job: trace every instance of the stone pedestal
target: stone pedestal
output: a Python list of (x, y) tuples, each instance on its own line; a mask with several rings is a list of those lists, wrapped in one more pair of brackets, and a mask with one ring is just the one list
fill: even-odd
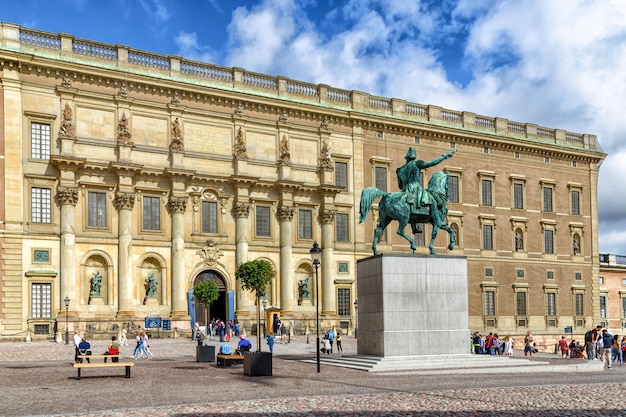
[(144, 301), (144, 305), (149, 306), (158, 306), (159, 304), (158, 299), (155, 297), (146, 297)]
[(103, 297), (99, 296), (90, 296), (89, 305), (95, 305), (99, 306), (104, 305), (104, 302)]
[(394, 254), (384, 254), (363, 259), (357, 262), (358, 335), (357, 348), (358, 355), (371, 355), (384, 357), (434, 355), (467, 355), (469, 343), (467, 259), (461, 256), (429, 256)]

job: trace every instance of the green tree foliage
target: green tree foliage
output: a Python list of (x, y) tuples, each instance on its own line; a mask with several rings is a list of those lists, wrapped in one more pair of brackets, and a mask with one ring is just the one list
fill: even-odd
[(257, 299), (264, 295), (265, 295), (265, 289), (275, 275), (272, 265), (266, 260), (259, 259), (240, 264), (235, 273), (236, 279), (241, 281), (243, 289), (254, 292)]
[(193, 288), (194, 299), (195, 298), (197, 302), (204, 305), (205, 315), (205, 325), (208, 326), (209, 305), (215, 301), (219, 298), (219, 289), (216, 283), (210, 279), (206, 281), (202, 281)]
[(260, 331), (260, 305), (259, 300), (261, 296), (265, 295), (265, 290), (273, 277), (275, 276), (275, 272), (272, 267), (271, 263), (266, 260), (258, 259), (241, 264), (240, 264), (235, 273), (236, 279), (241, 281), (242, 289), (250, 291), (255, 294), (257, 309), (257, 352), (261, 352)]

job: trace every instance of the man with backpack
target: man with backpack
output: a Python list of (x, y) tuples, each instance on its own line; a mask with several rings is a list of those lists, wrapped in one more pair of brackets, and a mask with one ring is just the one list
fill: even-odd
[(596, 347), (598, 338), (600, 335), (600, 331), (602, 330), (602, 326), (598, 325), (596, 328), (589, 331), (585, 334), (585, 344), (587, 356), (587, 360), (592, 360), (596, 359)]
[(611, 348), (613, 340), (613, 335), (609, 334), (607, 329), (603, 329), (600, 337), (598, 338), (602, 340), (602, 347), (600, 348), (599, 359), (606, 362), (608, 368), (611, 368)]

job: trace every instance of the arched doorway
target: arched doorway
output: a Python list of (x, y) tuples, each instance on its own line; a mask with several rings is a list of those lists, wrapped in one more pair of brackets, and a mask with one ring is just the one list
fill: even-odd
[[(219, 290), (219, 296), (217, 300), (209, 306), (209, 320), (214, 319), (228, 320), (228, 293), (224, 278), (218, 272), (210, 270), (205, 270), (198, 274), (194, 280), (193, 285), (194, 287), (202, 281), (213, 281), (216, 283)], [(195, 306), (195, 315), (196, 319), (200, 324), (205, 325), (204, 321), (205, 319), (205, 309), (204, 305), (196, 303)]]

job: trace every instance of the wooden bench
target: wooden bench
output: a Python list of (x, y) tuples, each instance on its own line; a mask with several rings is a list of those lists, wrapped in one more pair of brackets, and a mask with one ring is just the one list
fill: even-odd
[(244, 357), (240, 355), (235, 354), (229, 355), (222, 354), (218, 354), (216, 357), (216, 366), (220, 366), (224, 367), (239, 364), (243, 364)]
[(85, 359), (91, 359), (98, 358), (96, 359), (103, 358), (104, 358), (104, 362), (106, 363), (108, 358), (112, 358), (111, 359), (115, 358), (119, 360), (119, 358), (122, 356), (118, 354), (116, 355), (101, 354), (97, 354), (99, 355), (77, 355), (77, 357), (82, 364), (84, 358)]
[[(81, 368), (93, 368), (116, 367), (125, 367), (125, 377), (130, 379), (130, 368), (136, 364), (129, 362), (99, 362), (97, 363), (74, 363), (73, 367), (77, 369), (77, 380), (81, 380)], [(108, 355), (94, 355), (97, 356), (110, 356)], [(83, 356), (90, 356), (88, 355), (80, 355)]]

